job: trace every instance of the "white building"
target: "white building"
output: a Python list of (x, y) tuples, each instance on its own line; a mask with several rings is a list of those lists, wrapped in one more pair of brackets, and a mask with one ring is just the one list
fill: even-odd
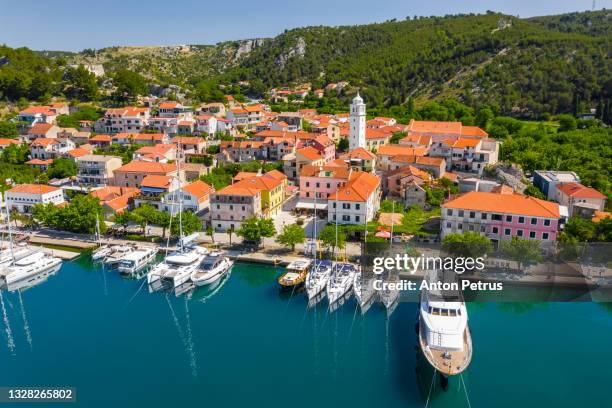
[(365, 148), (366, 146), (366, 106), (358, 93), (357, 96), (354, 98), (350, 107), (350, 116), (349, 120), (350, 124), (349, 133), (349, 151), (360, 147)]
[(328, 200), (328, 222), (342, 224), (363, 224), (374, 219), (375, 215), (379, 208), (380, 202), (380, 195), (381, 179), (373, 174), (364, 172), (352, 172), (349, 181), (335, 192), (329, 195)]
[(59, 188), (47, 185), (31, 184), (22, 184), (14, 187), (5, 193), (6, 204), (10, 211), (15, 210), (21, 213), (30, 213), (34, 205), (39, 204), (45, 204), (52, 203), (56, 205), (64, 203), (64, 198), (62, 190)]

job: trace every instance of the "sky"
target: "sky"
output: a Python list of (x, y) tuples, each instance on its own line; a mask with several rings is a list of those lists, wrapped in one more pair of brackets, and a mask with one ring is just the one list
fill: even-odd
[[(379, 22), (394, 18), (403, 19), (407, 16), (425, 16), (464, 13), (481, 13), (491, 10), (524, 17), (588, 10), (592, 8), (593, 0), (387, 0), (209, 0), (102, 0), (57, 0), (51, 1), (29, 0), (0, 0), (0, 42), (13, 47), (25, 46), (37, 50), (55, 50), (78, 51), (87, 48), (99, 48), (121, 45), (149, 45), (214, 44), (221, 41), (276, 36), (286, 29), (316, 25), (338, 26)], [(596, 0), (596, 9), (612, 8), (612, 0)]]

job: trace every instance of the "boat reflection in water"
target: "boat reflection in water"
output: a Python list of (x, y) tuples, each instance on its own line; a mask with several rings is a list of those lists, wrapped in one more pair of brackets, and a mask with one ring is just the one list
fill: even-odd
[(61, 263), (55, 267), (51, 269), (43, 271), (35, 275), (32, 275), (25, 279), (20, 280), (15, 282), (11, 282), (7, 283), (6, 288), (7, 290), (12, 292), (17, 290), (22, 291), (26, 290), (44, 282), (51, 276), (55, 275), (61, 267)]

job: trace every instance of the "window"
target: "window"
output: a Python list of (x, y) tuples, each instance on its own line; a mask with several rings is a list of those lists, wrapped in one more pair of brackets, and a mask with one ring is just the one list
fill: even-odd
[(350, 209), (350, 203), (343, 203), (342, 206), (343, 209)]
[(358, 222), (360, 221), (360, 216), (355, 216), (355, 221)]
[(551, 220), (549, 219), (545, 219), (543, 223), (544, 223), (544, 226), (550, 226), (551, 222)]
[(336, 202), (333, 202), (333, 206), (332, 206), (335, 210), (336, 206)]
[(452, 216), (453, 214), (453, 210), (451, 209), (447, 209), (447, 214), (448, 216)]
[(459, 222), (457, 228), (460, 230), (464, 229), (462, 228), (462, 224), (460, 223)]
[(335, 222), (336, 218), (336, 214), (333, 214), (332, 220), (333, 219)]
[(529, 237), (533, 239), (536, 238), (536, 232), (534, 231), (530, 231)]
[(326, 184), (326, 185), (328, 189), (331, 188), (331, 184), (329, 183)]
[(343, 221), (350, 221), (350, 215), (343, 215), (342, 218)]
[(473, 219), (474, 218), (476, 217), (476, 213), (473, 211), (471, 211), (469, 215), (469, 217)]
[(526, 219), (522, 216), (519, 216), (518, 219), (518, 223), (520, 224), (524, 224), (525, 220)]
[(519, 229), (518, 229), (516, 233), (516, 234), (518, 237), (522, 237), (523, 235), (523, 230)]
[(360, 209), (360, 204), (358, 203), (355, 204), (355, 209), (358, 210)]
[(544, 232), (543, 234), (542, 232), (542, 238), (543, 240), (547, 240), (549, 237), (549, 233)]
[(242, 206), (242, 211), (245, 211), (246, 210), (245, 206)]
[(484, 233), (486, 229), (484, 225), (480, 227), (480, 232), (483, 233)]
[(234, 210), (233, 205), (228, 206), (230, 207), (230, 210), (233, 210), (233, 208)]
[(446, 227), (447, 228), (449, 229), (452, 228), (452, 224), (451, 222), (447, 222)]
[(310, 193), (308, 192), (306, 192), (306, 197), (309, 198), (310, 197)]
[(316, 188), (319, 188), (320, 187), (320, 183), (318, 181), (316, 184)]
[(459, 210), (458, 215), (459, 217), (463, 217), (464, 216), (464, 212), (463, 210)]
[(487, 213), (482, 213), (481, 215), (481, 219), (486, 220), (487, 218)]
[(499, 230), (498, 231), (498, 227), (493, 227), (492, 230), (493, 233), (496, 234), (497, 234)]
[(511, 234), (511, 229), (507, 228), (504, 230), (504, 234), (507, 236), (510, 236)]
[(474, 226), (473, 225), (469, 225), (468, 229), (470, 230), (468, 231), (474, 231)]
[(506, 218), (506, 222), (512, 222), (512, 217), (511, 215), (507, 215)]
[(501, 214), (492, 214), (492, 220), (499, 221), (503, 220), (502, 219), (502, 218)]
[(309, 182), (305, 182), (305, 186), (308, 187), (309, 187)]
[(531, 225), (537, 225), (537, 218), (532, 218), (531, 221)]

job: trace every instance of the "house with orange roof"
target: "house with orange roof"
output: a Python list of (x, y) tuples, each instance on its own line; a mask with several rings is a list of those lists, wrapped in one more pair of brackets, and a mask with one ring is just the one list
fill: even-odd
[(295, 153), (288, 154), (283, 157), (283, 172), (288, 176), (290, 180), (298, 180), (303, 167), (307, 165), (324, 165), (324, 159), (315, 148), (310, 146), (295, 150)]
[(296, 131), (302, 129), (303, 114), (299, 112), (281, 112), (277, 118), (277, 122), (284, 122), (288, 128), (289, 132)]
[(581, 215), (591, 219), (595, 211), (604, 211), (607, 197), (596, 189), (588, 187), (576, 182), (569, 182), (567, 183), (561, 183), (556, 186), (556, 201), (560, 204), (567, 207), (570, 216), (575, 215)]
[(16, 139), (4, 138), (0, 138), (0, 152), (4, 150), (6, 148), (12, 145), (17, 145), (22, 144)]
[(107, 109), (103, 117), (97, 120), (94, 125), (96, 132), (113, 134), (122, 132), (131, 133), (138, 133), (144, 129), (148, 124), (148, 121), (150, 117), (150, 108), (144, 107), (136, 107), (130, 106), (128, 107)]
[(469, 138), (461, 136), (455, 139), (449, 138), (433, 142), (429, 150), (429, 155), (433, 157), (441, 157), (445, 159), (447, 164), (447, 170), (453, 170), (476, 173), (480, 175), (487, 166), (497, 163), (499, 155), (499, 150), (500, 146), (497, 140), (485, 138)]
[(72, 134), (69, 138), (78, 146), (80, 145), (89, 143), (89, 140), (92, 134), (88, 131), (77, 131), (76, 133)]
[(133, 200), (140, 192), (139, 188), (114, 186), (105, 186), (90, 193), (91, 196), (99, 199), (100, 203), (103, 207), (107, 216), (120, 213), (133, 207)]
[(35, 159), (41, 159), (45, 160), (50, 159), (54, 159), (65, 154), (76, 147), (74, 143), (69, 139), (45, 138), (38, 138), (33, 141), (30, 146), (30, 158)]
[(254, 216), (258, 217), (262, 215), (262, 190), (236, 185), (229, 185), (220, 190), (215, 192), (210, 195), (210, 222), (215, 231), (221, 232), (229, 229), (233, 230), (237, 230), (243, 221)]
[(184, 120), (191, 119), (193, 115), (193, 110), (189, 107), (185, 106), (179, 102), (171, 101), (166, 101), (160, 103), (158, 107), (158, 116), (162, 118), (175, 118)]
[(266, 217), (275, 216), (280, 210), (285, 197), (285, 181), (275, 173), (271, 174), (266, 173), (262, 175), (257, 175), (250, 177), (245, 177), (233, 184), (234, 187), (242, 187), (248, 189), (256, 189), (261, 191), (261, 199), (262, 215)]
[(30, 167), (38, 169), (42, 172), (46, 172), (51, 164), (53, 163), (53, 159), (45, 159), (47, 160), (39, 159), (32, 159), (26, 162), (25, 163), (25, 164), (30, 166)]
[(380, 206), (381, 184), (381, 178), (371, 173), (363, 172), (351, 172), (350, 176), (347, 182), (338, 188), (336, 192), (329, 195), (328, 200), (328, 222), (342, 224), (364, 224), (374, 218)]
[(397, 156), (425, 156), (427, 152), (427, 148), (423, 147), (412, 147), (403, 145), (385, 144), (386, 145), (379, 146), (375, 154), (377, 158), (376, 165), (377, 170), (386, 171), (390, 169), (393, 159)]
[(264, 145), (264, 142), (260, 141), (245, 140), (243, 141), (222, 141), (220, 144), (220, 151), (227, 157), (228, 161), (237, 162), (268, 159), (267, 150)]
[(405, 194), (406, 186), (413, 182), (420, 186), (432, 184), (433, 176), (429, 173), (412, 165), (408, 165), (393, 171), (386, 173), (383, 182), (383, 190), (389, 194), (387, 195), (394, 197), (405, 198)]
[(136, 208), (145, 204), (153, 207), (160, 211), (177, 211), (178, 207), (172, 209), (171, 202), (164, 201), (165, 196), (179, 189), (180, 185), (178, 178), (172, 175), (163, 175), (149, 174), (144, 177), (140, 183), (140, 193), (134, 197), (134, 205)]
[(403, 138), (399, 140), (399, 144), (408, 146), (413, 147), (425, 147), (429, 148), (432, 144), (432, 137), (428, 135), (418, 135), (410, 135)]
[(177, 204), (181, 199), (182, 203), (182, 207), (184, 211), (191, 211), (203, 218), (208, 218), (208, 213), (210, 205), (210, 195), (215, 191), (213, 187), (206, 183), (200, 180), (195, 181), (185, 185), (166, 195), (162, 198), (162, 202), (164, 205), (164, 211), (170, 212), (172, 207), (176, 213), (177, 209)]
[(556, 240), (561, 213), (559, 204), (516, 193), (507, 189), (501, 189), (496, 192), (483, 192), (473, 191), (455, 196), (450, 198), (442, 204), (441, 217), (441, 233), (442, 237), (450, 233), (475, 232), (490, 238), (496, 246), (501, 240), (509, 240), (515, 236), (520, 238), (551, 242)]
[(5, 192), (5, 199), (6, 205), (9, 211), (16, 211), (23, 214), (27, 214), (31, 212), (33, 207), (37, 204), (41, 204), (46, 205), (50, 203), (57, 205), (65, 203), (63, 193), (61, 188), (40, 184), (21, 184), (13, 187), (9, 190)]
[(112, 143), (112, 137), (109, 135), (103, 134), (99, 134), (89, 139), (89, 144), (96, 147), (101, 148), (110, 146)]
[(162, 133), (136, 133), (138, 134), (133, 134), (132, 139), (133, 143), (135, 144), (151, 146), (162, 144), (169, 144), (169, 138), (166, 134)]
[(189, 135), (193, 134), (196, 128), (196, 122), (192, 119), (182, 119), (184, 120), (179, 120), (177, 124), (177, 133), (180, 134), (185, 135)]
[(54, 124), (58, 115), (56, 111), (49, 106), (43, 106), (31, 106), (27, 108), (20, 111), (17, 117), (17, 120), (23, 122), (27, 122), (30, 127), (38, 123)]
[(370, 151), (362, 147), (359, 147), (341, 155), (340, 159), (344, 161), (354, 170), (358, 171), (371, 172), (375, 169), (376, 163), (376, 155)]
[(195, 130), (198, 134), (206, 136), (214, 136), (217, 132), (217, 117), (213, 115), (201, 114), (195, 117)]
[(183, 136), (177, 136), (171, 139), (171, 141), (183, 154), (188, 153), (193, 153), (200, 154), (205, 152), (206, 148), (206, 141), (203, 137)]
[(52, 124), (46, 123), (35, 123), (28, 131), (26, 138), (29, 143), (36, 139), (41, 138), (57, 138), (60, 130), (58, 126)]
[(334, 163), (334, 165), (305, 165), (301, 170), (299, 177), (299, 199), (296, 205), (296, 209), (307, 210), (314, 210), (316, 205), (317, 210), (327, 210), (327, 199), (331, 194), (336, 192), (341, 186), (347, 183), (352, 173), (352, 171), (345, 162), (342, 166), (338, 164)]
[(91, 151), (87, 149), (78, 147), (73, 149), (66, 152), (66, 157), (68, 157), (74, 160), (78, 158), (86, 155), (91, 154)]
[(114, 182), (115, 171), (122, 166), (122, 161), (120, 157), (103, 155), (88, 154), (76, 158), (77, 168), (77, 181), (80, 185), (97, 186), (104, 186), (115, 183)]
[(176, 160), (176, 153), (177, 149), (175, 144), (157, 144), (156, 145), (144, 146), (135, 151), (133, 156), (134, 160), (168, 163), (166, 162)]
[(176, 164), (171, 164), (155, 162), (151, 162), (136, 160), (135, 160), (118, 168), (114, 171), (114, 179), (111, 185), (130, 187), (140, 187), (144, 178), (150, 175), (174, 177), (178, 177), (178, 173)]
[(250, 131), (255, 129), (256, 124), (263, 120), (265, 109), (264, 105), (260, 104), (256, 104), (254, 105), (247, 105), (240, 107), (233, 108), (227, 111), (226, 114), (227, 119), (232, 123), (233, 127), (239, 130)]

